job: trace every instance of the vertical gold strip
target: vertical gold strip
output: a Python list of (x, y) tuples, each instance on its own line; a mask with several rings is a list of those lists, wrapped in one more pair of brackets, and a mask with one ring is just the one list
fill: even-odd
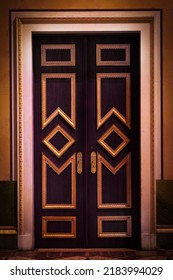
[(131, 78), (130, 73), (126, 73), (126, 124), (129, 129), (131, 128)]
[(19, 140), (18, 151), (19, 157), (18, 164), (19, 172), (18, 170), (19, 178), (18, 176), (19, 192), (19, 200), (18, 213), (18, 217), (19, 221), (18, 226), (19, 235), (23, 235), (23, 163), (22, 156), (23, 144), (22, 146), (23, 132), (22, 118), (23, 112), (23, 100), (22, 91), (23, 93), (22, 86), (22, 24), (21, 20), (17, 17), (16, 22), (17, 50), (17, 58), (18, 64), (17, 62), (18, 68), (17, 70), (18, 80), (17, 90), (18, 94), (18, 106), (19, 110), (18, 117), (19, 121), (18, 126), (18, 130)]
[(97, 73), (96, 76), (96, 82), (97, 88), (96, 86), (97, 101), (97, 129), (102, 125), (101, 122), (101, 78), (100, 74)]
[(151, 126), (150, 130), (151, 134), (151, 148), (150, 146), (151, 152), (151, 199), (151, 229), (154, 234), (156, 233), (156, 209), (155, 211), (156, 202), (155, 177), (155, 170), (154, 165), (155, 167), (155, 160), (154, 162), (155, 156), (155, 151), (154, 147), (155, 141), (155, 128), (154, 130), (155, 123), (154, 125), (155, 115), (154, 117), (155, 112), (154, 101), (155, 103), (154, 94), (154, 23), (153, 18), (150, 24), (150, 47), (151, 51), (150, 56), (150, 64), (151, 62), (150, 69), (150, 74), (151, 80), (150, 84), (151, 92), (151, 98), (150, 102), (151, 104), (150, 108), (151, 116)]
[(72, 126), (75, 130), (76, 128), (76, 75), (77, 74), (73, 73), (71, 75), (71, 116)]

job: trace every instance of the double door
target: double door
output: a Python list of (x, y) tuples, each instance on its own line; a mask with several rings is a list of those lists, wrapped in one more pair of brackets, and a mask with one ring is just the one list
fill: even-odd
[(34, 113), (34, 162), (35, 184), (34, 188), (35, 214), (35, 241), (36, 247), (49, 248), (58, 248), (131, 247), (138, 247), (140, 243), (140, 181), (139, 166), (140, 156), (139, 151), (140, 73), (140, 39), (137, 33), (113, 33), (109, 34), (33, 34), (33, 71), (34, 87), (33, 91)]

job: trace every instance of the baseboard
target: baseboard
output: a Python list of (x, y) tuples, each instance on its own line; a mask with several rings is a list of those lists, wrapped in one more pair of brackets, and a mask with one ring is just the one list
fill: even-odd
[(30, 250), (34, 249), (33, 240), (32, 235), (24, 234), (26, 235), (18, 235), (18, 249), (25, 250)]
[(143, 233), (141, 237), (141, 249), (144, 250), (155, 250), (156, 248), (156, 234), (147, 233)]

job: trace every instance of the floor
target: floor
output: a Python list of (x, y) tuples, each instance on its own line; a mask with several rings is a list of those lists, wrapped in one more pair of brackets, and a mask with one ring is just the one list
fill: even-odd
[(173, 250), (166, 250), (148, 251), (144, 251), (128, 249), (72, 249), (74, 250), (66, 249), (48, 249), (50, 250), (40, 249), (31, 251), (9, 250), (4, 250), (0, 249), (0, 260), (57, 260), (64, 260), (62, 259), (71, 260), (115, 260), (137, 260), (135, 259), (144, 260), (173, 260)]

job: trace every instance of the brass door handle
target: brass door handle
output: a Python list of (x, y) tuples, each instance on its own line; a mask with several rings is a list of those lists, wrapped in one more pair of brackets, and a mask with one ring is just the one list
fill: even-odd
[(96, 173), (96, 165), (97, 163), (96, 152), (91, 152), (91, 173), (94, 174)]
[(78, 152), (77, 155), (77, 173), (80, 174), (83, 172), (83, 157), (81, 152)]

